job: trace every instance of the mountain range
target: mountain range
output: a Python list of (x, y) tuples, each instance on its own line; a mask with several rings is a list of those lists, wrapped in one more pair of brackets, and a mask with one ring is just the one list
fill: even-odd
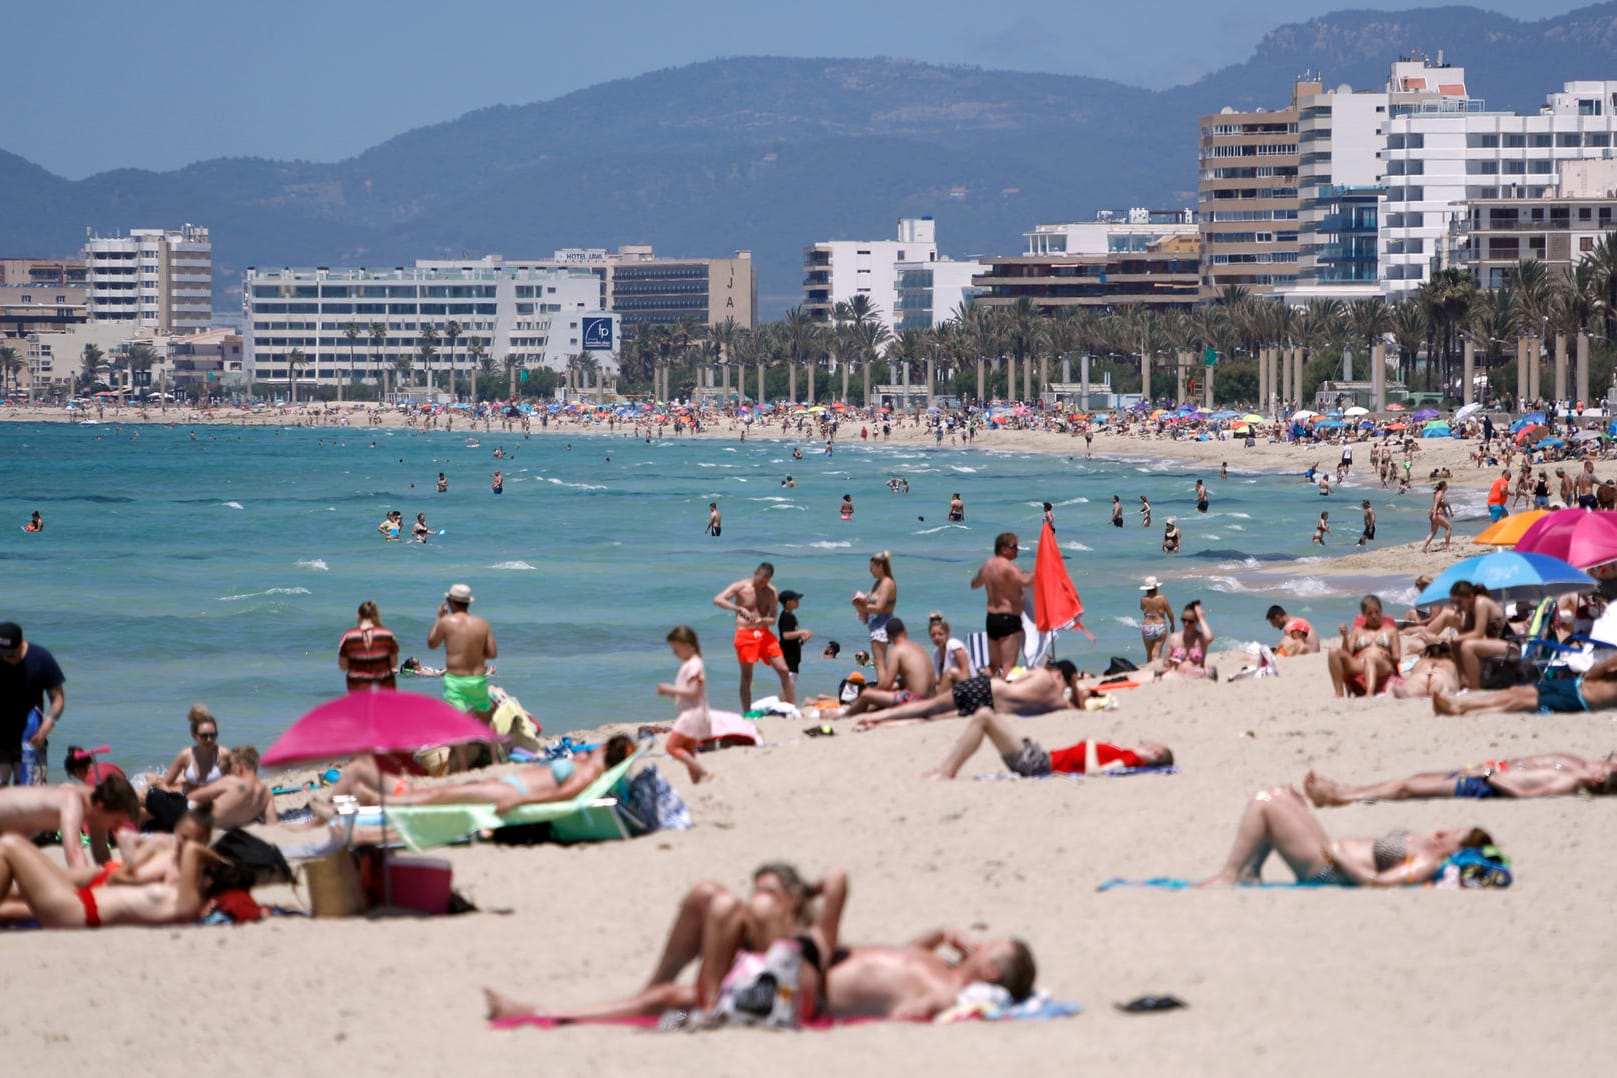
[(1465, 67), (1471, 92), (1495, 108), (1532, 110), (1565, 79), (1617, 78), (1617, 1), (1528, 22), (1463, 6), (1398, 12), (1341, 11), (1267, 33), (1249, 58), (1182, 87), (1154, 91), (1093, 78), (931, 65), (899, 59), (724, 58), (607, 82), (541, 103), (479, 109), (447, 122), (414, 129), (335, 164), (224, 157), (165, 173), (116, 169), (73, 182), (0, 149), (0, 254), (71, 256), (88, 226), (105, 235), (133, 227), (209, 226), (214, 244), (216, 308), (224, 315), (239, 309), (240, 275), (247, 265), (405, 265), (417, 258), (501, 253), (509, 257), (543, 257), (559, 247), (652, 243), (662, 255), (721, 256), (749, 248), (759, 268), (761, 313), (772, 318), (801, 299), (802, 247), (826, 239), (890, 237), (899, 216), (936, 216), (940, 248), (950, 256), (1020, 253), (1023, 233), (1037, 223), (1088, 219), (1098, 208), (1181, 208), (1195, 205), (1197, 118), (1222, 108), (1285, 107), (1295, 77), (1316, 72), (1328, 86), (1379, 87), (1394, 58), (1420, 52)]

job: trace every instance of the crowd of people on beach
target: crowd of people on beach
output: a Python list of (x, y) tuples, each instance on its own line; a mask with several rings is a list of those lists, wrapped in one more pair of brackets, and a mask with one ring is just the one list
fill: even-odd
[[(1158, 680), (1228, 681), (1277, 673), (1294, 657), (1321, 653), (1335, 696), (1429, 698), (1435, 713), (1590, 711), (1617, 707), (1617, 655), (1593, 660), (1580, 674), (1521, 666), (1523, 639), (1572, 639), (1600, 615), (1599, 597), (1576, 593), (1517, 609), (1472, 581), (1456, 581), (1446, 599), (1392, 617), (1372, 593), (1329, 641), (1306, 619), (1272, 605), (1265, 619), (1280, 638), (1255, 650), (1256, 665), (1221, 680), (1208, 598), (1175, 603), (1165, 593), (1189, 582), (1147, 575), (1137, 585), (1142, 658), (1100, 674), (1028, 653), (1025, 616), (1033, 574), (1022, 567), (1022, 538), (1005, 530), (963, 589), (983, 592), (981, 630), (962, 634), (942, 611), (926, 612), (924, 644), (902, 614), (893, 551), (868, 555), (869, 582), (848, 600), (867, 645), (831, 700), (816, 696), (809, 736), (860, 734), (958, 717), (961, 734), (924, 777), (950, 781), (988, 744), (1005, 772), (1019, 778), (1166, 771), (1193, 764), (1155, 740), (1116, 745), (1091, 737), (1050, 748), (1018, 732), (1018, 716), (1115, 708), (1128, 692)], [(49, 651), (6, 622), (0, 636), (0, 918), (58, 927), (190, 923), (242, 880), (209, 844), (214, 833), (279, 818), (274, 790), (260, 778), (255, 745), (221, 746), (219, 721), (200, 703), (187, 716), (191, 739), (162, 774), (128, 776), (98, 749), (68, 748), (68, 784), (46, 785), (45, 749), (65, 710), (64, 675)], [(682, 1023), (725, 1016), (790, 1026), (824, 1017), (930, 1018), (960, 1004), (975, 984), (991, 986), (1004, 1006), (1025, 1002), (1035, 992), (1036, 964), (1028, 942), (936, 928), (904, 944), (849, 945), (840, 938), (850, 879), (838, 870), (812, 882), (791, 863), (760, 865), (747, 896), (704, 882), (683, 897), (650, 980), (627, 998), (543, 1015), (563, 1022), (683, 1012)], [(1552, 751), (1352, 786), (1310, 771), (1300, 784), (1263, 788), (1246, 803), (1228, 854), (1204, 885), (1255, 883), (1276, 854), (1301, 884), (1392, 887), (1455, 880), (1486, 887), (1509, 882), (1508, 862), (1489, 833), (1475, 827), (1332, 838), (1315, 810), (1368, 800), (1514, 798), (1617, 793), (1617, 754), (1598, 760)], [(675, 672), (653, 690), (673, 704), (663, 746), (695, 785), (715, 778), (713, 750), (765, 712), (795, 716), (810, 710), (802, 676), (804, 649), (817, 635), (802, 623), (803, 592), (776, 584), (776, 567), (766, 560), (713, 595), (712, 605), (732, 616), (739, 712), (712, 707), (702, 642), (688, 623), (665, 633)], [(356, 756), (309, 805), (319, 827), (339, 800), (406, 806), (481, 804), (505, 814), (527, 805), (569, 801), (636, 753), (637, 738), (617, 732), (569, 755), (507, 763), (498, 749), (453, 745), (432, 760)], [(503, 695), (490, 681), (500, 649), (467, 583), (447, 588), (424, 643), (443, 652), (442, 670), (408, 657), (370, 599), (337, 641), (336, 662), (350, 693), (392, 692), (402, 676), (440, 676), (444, 701), (492, 727)], [(1487, 431), (1476, 459), (1501, 468), (1487, 501), (1494, 521), (1518, 504), (1617, 509), (1617, 484), (1598, 480), (1592, 458), (1550, 480), (1515, 443), (1495, 454)], [(1408, 491), (1418, 445), (1384, 419), (1346, 444), (1333, 476), (1314, 466), (1303, 476), (1326, 497), (1352, 476), (1354, 444), (1368, 450), (1369, 481)], [(1448, 476), (1434, 474), (1427, 543), (1453, 532)], [(1132, 436), (1179, 438), (1188, 428), (1138, 414), (1116, 424)], [(786, 417), (781, 432), (836, 441), (837, 417)], [(925, 420), (938, 437), (970, 443), (981, 427), (946, 414)], [(491, 991), (491, 1018), (538, 1016), (539, 1010)], [(887, 437), (898, 417), (857, 419), (860, 439)], [(1280, 422), (1264, 435), (1317, 445), (1326, 439)], [(1175, 515), (1165, 517), (1162, 553), (1180, 553), (1184, 539)], [(403, 539), (403, 513), (392, 510), (376, 530), (389, 540)], [(62, 865), (31, 840), (51, 832), (62, 840)], [(1376, 514), (1366, 498), (1359, 546), (1375, 540)], [(484, 424), (526, 431), (528, 416), (485, 416)], [(706, 535), (723, 537), (719, 506), (708, 502)], [(754, 698), (757, 666), (772, 672), (769, 698)], [(1198, 477), (1192, 507), (1206, 514), (1213, 495)], [(1334, 533), (1322, 511), (1312, 539), (1323, 546)], [(1113, 496), (1109, 524), (1124, 527), (1123, 500)], [(964, 521), (965, 503), (952, 493), (947, 519)], [(1139, 495), (1140, 527), (1151, 528), (1152, 504)], [(614, 418), (608, 427), (639, 437), (642, 426)], [(1042, 502), (1042, 525), (1055, 528), (1053, 503)], [(1500, 685), (1501, 669), (1515, 663), (1516, 684)], [(842, 520), (854, 517), (852, 493), (837, 508)], [(413, 538), (435, 535), (418, 513)], [(888, 491), (907, 494), (908, 480), (893, 475)], [(681, 417), (674, 429), (698, 430), (701, 419)]]

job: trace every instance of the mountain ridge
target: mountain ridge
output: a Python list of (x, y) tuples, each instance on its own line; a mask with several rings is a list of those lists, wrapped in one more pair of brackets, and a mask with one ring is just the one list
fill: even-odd
[(727, 57), (611, 80), (536, 103), (489, 106), (396, 135), (340, 161), (326, 163), (247, 156), (208, 159), (166, 172), (116, 168), (73, 182), (0, 149), (0, 185), (12, 196), (0, 225), (0, 251), (66, 254), (76, 249), (86, 225), (102, 231), (193, 222), (210, 226), (215, 246), (216, 309), (229, 310), (245, 265), (395, 265), (421, 258), (492, 252), (535, 258), (562, 247), (650, 242), (665, 256), (720, 256), (750, 248), (760, 270), (760, 306), (770, 318), (800, 299), (801, 247), (829, 238), (885, 238), (897, 217), (929, 213), (937, 218), (940, 249), (952, 255), (1018, 252), (1021, 233), (1039, 222), (1089, 218), (1096, 209), (1194, 205), (1196, 118), (1222, 108), (1284, 107), (1297, 74), (1319, 69), (1327, 85), (1379, 86), (1392, 59), (1419, 51), (1465, 66), (1472, 91), (1496, 108), (1531, 109), (1564, 80), (1610, 75), (1617, 60), (1617, 0), (1532, 22), (1458, 6), (1392, 13), (1350, 9), (1274, 28), (1242, 62), (1163, 91), (1101, 79), (890, 59)]

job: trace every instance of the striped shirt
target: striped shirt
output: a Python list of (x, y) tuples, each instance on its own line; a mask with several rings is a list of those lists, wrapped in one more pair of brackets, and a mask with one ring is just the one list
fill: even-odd
[(391, 630), (379, 625), (371, 628), (354, 628), (344, 634), (339, 644), (339, 655), (347, 661), (347, 686), (349, 691), (367, 691), (372, 688), (395, 689), (394, 667), (399, 653), (398, 643)]

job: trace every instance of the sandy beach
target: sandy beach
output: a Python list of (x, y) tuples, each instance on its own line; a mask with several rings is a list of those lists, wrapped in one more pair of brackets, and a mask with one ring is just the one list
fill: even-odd
[[(785, 719), (762, 719), (765, 746), (704, 756), (717, 779), (696, 787), (660, 749), (652, 759), (690, 803), (695, 829), (591, 846), (451, 847), (456, 887), (483, 912), (436, 919), (273, 919), (251, 927), (8, 933), (13, 990), (29, 1003), (0, 1015), (0, 1034), (19, 1073), (172, 1065), (229, 1054), (267, 1075), (515, 1072), (694, 1075), (935, 1073), (1350, 1074), (1374, 1068), (1437, 1075), (1473, 1072), (1481, 1052), (1555, 1069), (1593, 1065), (1617, 980), (1609, 962), (1617, 872), (1605, 839), (1617, 806), (1583, 797), (1525, 801), (1412, 801), (1320, 810), (1331, 835), (1484, 826), (1515, 861), (1510, 890), (1095, 890), (1110, 877), (1205, 876), (1221, 865), (1245, 802), (1259, 788), (1299, 782), (1310, 768), (1356, 783), (1505, 756), (1558, 750), (1597, 757), (1617, 748), (1611, 714), (1436, 718), (1427, 700), (1334, 700), (1322, 655), (1284, 660), (1280, 678), (1232, 683), (1165, 682), (1117, 693), (1117, 709), (1019, 719), (1021, 730), (1051, 749), (1091, 737), (1126, 745), (1162, 740), (1175, 750), (1180, 774), (977, 782), (1002, 765), (985, 747), (952, 783), (922, 781), (961, 731), (961, 720), (812, 739)], [(493, 1032), (483, 1022), (483, 985), (553, 1010), (628, 994), (648, 977), (681, 894), (703, 878), (742, 890), (758, 863), (792, 860), (810, 877), (840, 867), (852, 876), (844, 939), (897, 944), (937, 925), (1026, 938), (1038, 959), (1040, 988), (1086, 1007), (1084, 1015), (1047, 1023), (881, 1024), (786, 1036), (739, 1030), (683, 1035), (599, 1027)], [(1096, 457), (1167, 457), (1246, 471), (1300, 471), (1313, 461), (1334, 465), (1338, 449), (1098, 436)], [(1451, 551), (1416, 557), (1418, 543), (1308, 565), (1308, 572), (1378, 577), (1397, 587), (1479, 549), (1461, 525)], [(1485, 486), (1495, 473), (1470, 463), (1471, 442), (1422, 441), (1415, 475), (1447, 465), (1459, 484)], [(1081, 437), (1010, 430), (984, 434), (964, 453), (1003, 450), (1082, 453)], [(1145, 1017), (1119, 1013), (1112, 1004), (1164, 992), (1180, 996), (1190, 1009)], [(291, 888), (264, 888), (259, 901), (302, 904)], [(1271, 859), (1265, 878), (1290, 880), (1284, 865)], [(298, 422), (291, 416), (245, 416), (245, 422)], [(906, 425), (893, 440), (932, 439)], [(1418, 480), (1409, 498), (1429, 498), (1429, 484)], [(738, 438), (721, 423), (703, 437)], [(147, 422), (191, 422), (153, 412)]]
[[(457, 885), (486, 912), (439, 920), (274, 920), (254, 927), (11, 934), (11, 967), (26, 974), (29, 1008), (11, 1008), (0, 1023), (15, 1065), (29, 1073), (121, 1064), (220, 1036), (261, 1048), (263, 1073), (437, 1073), (476, 1059), (480, 1070), (527, 1068), (538, 1058), (560, 1073), (650, 1068), (665, 1074), (976, 1072), (987, 1062), (1033, 1074), (1084, 1070), (1151, 1074), (1350, 1073), (1384, 1065), (1387, 1044), (1399, 1044), (1399, 1070), (1452, 1075), (1470, 1069), (1458, 1044), (1527, 1044), (1549, 1068), (1590, 1064), (1617, 979), (1606, 960), (1617, 869), (1604, 853), (1611, 805), (1578, 798), (1516, 803), (1434, 801), (1323, 810), (1329, 832), (1366, 835), (1394, 827), (1486, 826), (1516, 861), (1517, 885), (1506, 891), (1094, 891), (1110, 876), (1203, 875), (1219, 865), (1246, 797), (1261, 786), (1298, 781), (1310, 766), (1351, 781), (1552, 748), (1597, 755), (1613, 748), (1609, 716), (1433, 718), (1426, 701), (1333, 701), (1320, 657), (1287, 660), (1282, 678), (1229, 684), (1179, 683), (1124, 692), (1119, 710), (1024, 719), (1026, 733), (1054, 747), (1089, 735), (1125, 743), (1156, 737), (1177, 749), (1181, 775), (974, 782), (998, 765), (985, 750), (950, 784), (919, 780), (958, 733), (959, 721), (809, 741), (781, 719), (765, 723), (770, 746), (711, 756), (718, 780), (693, 790), (670, 760), (660, 765), (690, 801), (696, 829), (599, 846), (452, 849)], [(1089, 1010), (1060, 1022), (935, 1027), (886, 1024), (791, 1036), (739, 1031), (667, 1036), (607, 1028), (489, 1032), (482, 1021), (481, 985), (554, 1007), (628, 993), (647, 976), (680, 894), (699, 878), (742, 887), (756, 863), (784, 856), (811, 874), (843, 866), (853, 879), (845, 932), (850, 941), (900, 941), (936, 924), (1024, 936), (1036, 950), (1042, 987)], [(1159, 1016), (1124, 1016), (1110, 1006), (1143, 993), (1179, 994), (1191, 1009)]]

